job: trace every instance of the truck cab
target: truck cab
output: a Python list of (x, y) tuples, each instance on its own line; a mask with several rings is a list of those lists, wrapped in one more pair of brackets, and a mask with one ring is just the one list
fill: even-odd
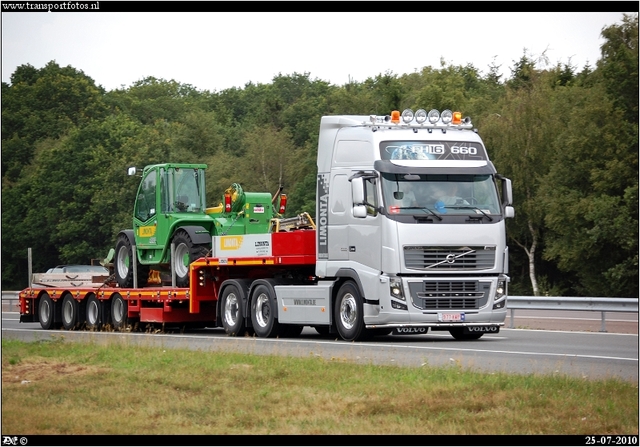
[[(505, 218), (513, 217), (511, 182), (497, 173), (479, 136), (467, 118), (463, 120), (460, 113), (408, 109), (388, 116), (330, 116), (322, 118), (318, 151), (317, 260), (316, 271), (317, 277), (351, 281), (360, 296), (364, 330), (389, 328), (449, 330), (453, 336), (466, 339), (477, 338), (485, 332), (497, 332), (505, 320), (508, 276), (508, 249), (506, 242)], [(336, 317), (337, 331), (348, 332), (359, 311), (358, 300), (345, 301), (339, 292)]]

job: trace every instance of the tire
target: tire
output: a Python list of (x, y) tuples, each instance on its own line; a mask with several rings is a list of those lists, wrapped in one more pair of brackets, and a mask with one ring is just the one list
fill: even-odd
[(102, 329), (106, 321), (104, 313), (103, 304), (96, 296), (95, 294), (91, 293), (88, 295), (85, 312), (85, 317), (86, 325), (89, 330), (97, 331)]
[(346, 281), (340, 288), (335, 302), (334, 313), (334, 317), (337, 331), (342, 338), (347, 341), (355, 341), (363, 339), (368, 335), (365, 329), (363, 314), (363, 301), (357, 286), (351, 281)]
[(280, 326), (275, 317), (275, 300), (268, 285), (260, 284), (253, 290), (251, 301), (251, 317), (253, 329), (258, 337), (267, 338), (275, 337), (279, 334)]
[(460, 328), (455, 328), (448, 330), (453, 337), (453, 338), (459, 341), (467, 341), (476, 340), (480, 339), (483, 335), (483, 333), (478, 333), (464, 334), (464, 328)]
[[(125, 234), (120, 234), (116, 243), (114, 264), (116, 279), (119, 286), (123, 288), (132, 288), (134, 285), (133, 268), (133, 258), (134, 254), (129, 239)], [(147, 285), (149, 273), (149, 266), (137, 262), (137, 282), (138, 287), (144, 287)]]
[(231, 336), (237, 336), (242, 334), (245, 328), (243, 311), (242, 306), (242, 299), (238, 288), (234, 285), (230, 285), (225, 288), (221, 298), (221, 304), (220, 304), (222, 324), (227, 334)]
[(119, 331), (125, 330), (129, 323), (128, 314), (128, 303), (119, 293), (115, 293), (111, 300), (111, 322), (114, 330)]
[(176, 287), (189, 287), (189, 265), (196, 260), (207, 255), (210, 246), (197, 244), (194, 245), (190, 237), (186, 231), (178, 230), (173, 237), (172, 241), (175, 246), (175, 258), (171, 261), (176, 277)]
[(59, 305), (50, 298), (49, 294), (45, 292), (39, 300), (38, 311), (38, 316), (40, 324), (43, 329), (48, 330), (54, 328), (56, 317), (57, 312), (59, 312)]
[(80, 328), (84, 320), (84, 306), (73, 298), (73, 297), (70, 293), (66, 293), (62, 300), (61, 314), (63, 326), (65, 330), (74, 330)]

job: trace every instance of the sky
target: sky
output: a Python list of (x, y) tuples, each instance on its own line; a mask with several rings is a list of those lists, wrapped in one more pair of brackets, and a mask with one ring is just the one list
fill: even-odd
[[(107, 90), (125, 88), (147, 77), (170, 80), (212, 92), (253, 84), (268, 84), (278, 75), (308, 74), (311, 80), (321, 80), (339, 86), (388, 73), (399, 75), (419, 71), (424, 67), (440, 68), (442, 60), (447, 65), (472, 65), (485, 75), (491, 65), (499, 66), (504, 78), (508, 77), (515, 62), (525, 55), (539, 62), (538, 69), (567, 63), (581, 70), (587, 63), (593, 68), (600, 57), (601, 31), (605, 27), (621, 23), (624, 12), (388, 12), (383, 12), (86, 12), (54, 12), (2, 13), (2, 81), (10, 84), (10, 77), (19, 65), (29, 64), (39, 69), (54, 59), (59, 66), (71, 66), (82, 71)], [(376, 2), (367, 2), (369, 11)]]

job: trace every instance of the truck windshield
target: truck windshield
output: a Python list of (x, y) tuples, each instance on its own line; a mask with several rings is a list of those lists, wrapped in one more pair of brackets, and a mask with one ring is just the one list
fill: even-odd
[(496, 187), (491, 175), (432, 175), (428, 174), (412, 175), (382, 173), (382, 189), (386, 209), (389, 214), (424, 214), (451, 215), (474, 214), (483, 215), (500, 214), (501, 210)]

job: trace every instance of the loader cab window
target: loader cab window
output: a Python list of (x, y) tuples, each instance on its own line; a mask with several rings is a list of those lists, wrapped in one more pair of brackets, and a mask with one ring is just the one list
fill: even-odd
[(150, 171), (144, 178), (139, 189), (135, 207), (135, 217), (141, 221), (146, 221), (153, 217), (156, 213), (156, 171)]
[(173, 177), (174, 193), (172, 203), (172, 212), (178, 212), (198, 213), (204, 210), (204, 173), (202, 169), (182, 168), (173, 168)]

